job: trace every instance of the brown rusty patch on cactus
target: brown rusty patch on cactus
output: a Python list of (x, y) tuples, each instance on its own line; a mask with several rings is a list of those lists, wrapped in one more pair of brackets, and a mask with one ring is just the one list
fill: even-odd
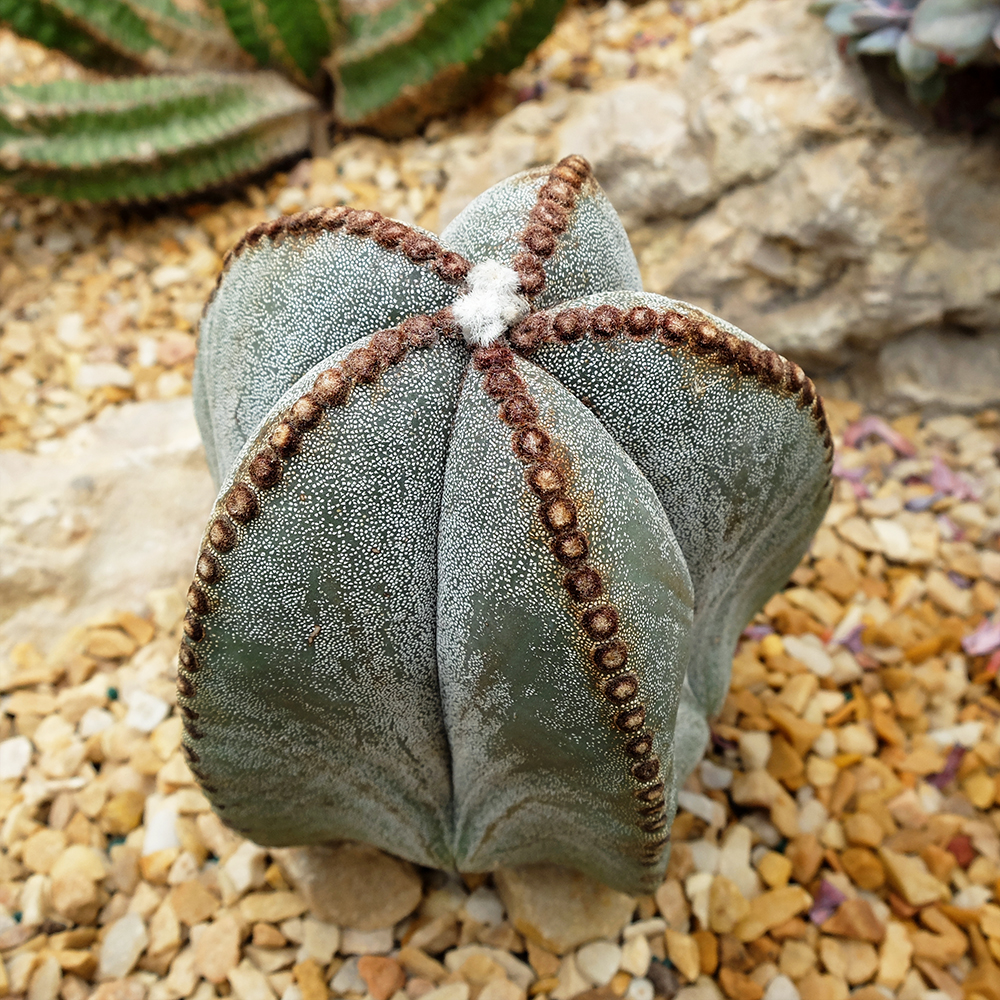
[[(629, 657), (626, 643), (615, 637), (619, 627), (619, 611), (605, 599), (605, 582), (600, 572), (587, 562), (591, 543), (580, 528), (578, 503), (567, 493), (573, 476), (563, 449), (554, 446), (549, 432), (537, 424), (538, 407), (517, 367), (514, 355), (506, 343), (496, 343), (473, 350), (472, 368), (482, 373), (481, 386), (486, 396), (498, 404), (498, 418), (513, 428), (511, 450), (525, 466), (525, 484), (541, 501), (536, 514), (549, 537), (549, 546), (557, 566), (566, 567), (560, 581), (584, 638), (592, 644), (588, 655), (593, 686), (609, 710), (609, 725), (624, 737), (621, 749), (627, 777), (639, 787), (631, 787), (636, 809), (635, 825), (643, 832), (656, 832), (666, 824), (662, 782), (658, 782), (660, 761), (652, 755), (652, 735), (644, 729), (647, 709), (641, 701), (638, 675), (623, 669)], [(644, 866), (654, 868), (660, 865), (665, 839), (639, 844), (637, 855)], [(581, 324), (589, 333), (591, 316), (586, 310), (566, 310), (562, 315), (562, 339)], [(548, 183), (570, 186), (564, 175)], [(636, 325), (645, 328), (651, 323), (644, 315)]]

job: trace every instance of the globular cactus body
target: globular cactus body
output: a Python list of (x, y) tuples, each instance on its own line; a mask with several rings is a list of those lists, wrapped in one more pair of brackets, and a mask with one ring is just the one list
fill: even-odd
[[(564, 0), (348, 0), (342, 6), (335, 0), (221, 0), (194, 11), (165, 0), (0, 0), (0, 19), (26, 35), (68, 52), (89, 66), (111, 72), (140, 71), (158, 75), (115, 82), (63, 81), (57, 85), (0, 87), (0, 178), (23, 190), (92, 201), (145, 200), (185, 194), (245, 175), (308, 147), (326, 126), (327, 116), (320, 102), (334, 88), (336, 117), (346, 125), (364, 125), (395, 136), (412, 132), (430, 117), (466, 102), (484, 77), (514, 68), (547, 35)], [(248, 73), (256, 65), (272, 68)]]
[(189, 594), (178, 686), (189, 763), (224, 820), (261, 844), (293, 845), (347, 838), (365, 841), (422, 864), (471, 872), (538, 860), (564, 863), (629, 892), (648, 892), (663, 875), (677, 788), (705, 748), (707, 716), (721, 704), (738, 630), (795, 566), (828, 502), (831, 447), (820, 403), (802, 371), (729, 325), (683, 303), (642, 292), (637, 266), (617, 217), (580, 157), (519, 175), (481, 195), (438, 239), (370, 212), (318, 210), (253, 229), (233, 252), (201, 325), (195, 402), (211, 466), (221, 486)]

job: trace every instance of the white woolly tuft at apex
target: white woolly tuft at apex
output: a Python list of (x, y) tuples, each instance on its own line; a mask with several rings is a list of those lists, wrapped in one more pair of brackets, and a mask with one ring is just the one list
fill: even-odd
[(453, 308), (453, 315), (461, 327), (464, 338), (471, 346), (486, 346), (501, 337), (510, 326), (525, 317), (530, 311), (530, 306), (526, 298), (519, 293), (520, 278), (515, 271), (495, 260), (489, 259), (476, 264), (466, 276), (470, 291), (458, 299)]

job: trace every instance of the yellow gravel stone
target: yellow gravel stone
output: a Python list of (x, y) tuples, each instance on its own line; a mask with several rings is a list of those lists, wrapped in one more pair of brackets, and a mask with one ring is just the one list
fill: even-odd
[(757, 871), (768, 886), (772, 888), (777, 888), (787, 885), (792, 871), (792, 864), (785, 856), (774, 851), (768, 851), (757, 864)]
[(275, 923), (302, 915), (307, 908), (305, 900), (295, 892), (287, 891), (257, 892), (249, 894), (240, 901), (239, 908), (242, 917), (250, 923), (255, 923), (261, 921)]
[(668, 928), (665, 932), (665, 938), (667, 955), (678, 970), (686, 979), (692, 982), (697, 978), (700, 972), (700, 954), (697, 943), (691, 935), (682, 933)]
[(891, 884), (911, 906), (924, 906), (937, 901), (947, 900), (951, 897), (948, 888), (931, 874), (921, 858), (905, 855), (884, 847), (879, 850), (879, 855)]

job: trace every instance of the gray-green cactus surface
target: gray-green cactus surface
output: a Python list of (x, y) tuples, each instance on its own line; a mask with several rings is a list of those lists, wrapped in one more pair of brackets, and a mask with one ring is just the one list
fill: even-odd
[(194, 389), (198, 418), (219, 492), (189, 593), (178, 685), (188, 761), (222, 819), (262, 845), (297, 845), (343, 839), (362, 840), (421, 864), (470, 872), (546, 860), (572, 866), (626, 892), (648, 892), (663, 877), (677, 789), (706, 747), (708, 717), (722, 703), (739, 630), (794, 568), (829, 502), (830, 441), (820, 400), (802, 370), (728, 324), (682, 302), (644, 292), (626, 235), (584, 160), (570, 156), (555, 166), (518, 174), (477, 198), (438, 238), (368, 211), (319, 209), (256, 227), (232, 251), (202, 321)]

